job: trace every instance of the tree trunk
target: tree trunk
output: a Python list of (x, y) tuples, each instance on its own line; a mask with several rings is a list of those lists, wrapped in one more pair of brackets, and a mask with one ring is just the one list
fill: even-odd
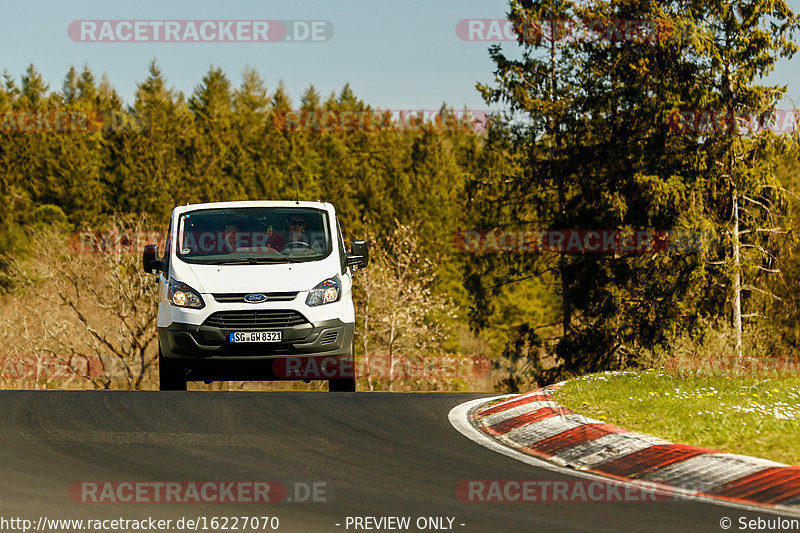
[[(559, 118), (553, 117), (551, 124), (551, 133), (554, 142), (555, 150), (550, 162), (551, 176), (557, 183), (558, 197), (558, 208), (557, 219), (560, 219), (565, 208), (565, 193), (563, 179), (560, 170), (559, 160), (562, 142), (560, 131)], [(567, 273), (567, 256), (562, 253), (559, 259), (559, 266), (558, 270), (561, 284), (561, 297), (563, 337), (566, 337), (571, 327), (571, 303), (569, 299), (569, 281)], [(557, 63), (556, 42), (558, 38), (555, 13), (551, 13), (550, 28), (551, 37), (550, 54), (551, 101), (555, 103), (558, 99)], [(561, 225), (559, 220), (559, 230)]]
[(738, 193), (734, 187), (732, 197), (732, 215), (733, 219), (732, 242), (732, 251), (734, 267), (734, 288), (732, 318), (732, 324), (736, 337), (735, 348), (737, 357), (741, 360), (742, 356), (742, 337), (741, 286), (741, 271), (740, 248)]

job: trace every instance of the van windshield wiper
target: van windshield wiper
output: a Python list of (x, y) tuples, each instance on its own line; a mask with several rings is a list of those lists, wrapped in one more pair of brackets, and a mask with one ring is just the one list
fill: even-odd
[(206, 264), (219, 265), (248, 264), (267, 264), (290, 263), (298, 263), (303, 261), (289, 257), (261, 258), (248, 257), (248, 258), (235, 259), (210, 262)]

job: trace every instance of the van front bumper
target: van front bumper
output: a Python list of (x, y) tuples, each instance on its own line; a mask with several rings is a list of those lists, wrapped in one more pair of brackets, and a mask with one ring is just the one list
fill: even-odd
[(282, 341), (273, 343), (228, 343), (227, 338), (231, 330), (191, 324), (173, 323), (166, 327), (158, 328), (161, 356), (182, 368), (188, 380), (246, 380), (325, 379), (348, 378), (354, 376), (352, 346), (354, 330), (354, 324), (333, 319), (277, 329), (282, 333)]
[(233, 331), (249, 331), (253, 328), (243, 328), (229, 329), (195, 324), (173, 323), (166, 327), (158, 328), (159, 340), (163, 357), (174, 359), (215, 359), (224, 360), (247, 359), (270, 359), (298, 355), (331, 356), (350, 355), (355, 324), (345, 323), (338, 319), (332, 319), (282, 328), (269, 328), (270, 331), (281, 331), (282, 341), (272, 343), (244, 343), (238, 344), (228, 342), (229, 333)]

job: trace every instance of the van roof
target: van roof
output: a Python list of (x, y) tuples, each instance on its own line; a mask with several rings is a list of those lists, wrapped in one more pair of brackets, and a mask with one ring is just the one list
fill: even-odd
[(214, 202), (209, 203), (189, 204), (175, 207), (174, 214), (181, 214), (185, 212), (201, 209), (228, 208), (247, 207), (302, 207), (326, 210), (330, 212), (334, 212), (333, 206), (329, 203), (306, 201), (282, 200), (248, 200), (244, 201)]

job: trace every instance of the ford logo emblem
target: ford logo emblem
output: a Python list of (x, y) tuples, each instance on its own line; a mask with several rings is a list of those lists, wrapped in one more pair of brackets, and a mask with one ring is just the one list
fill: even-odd
[(244, 301), (248, 303), (259, 303), (263, 302), (267, 300), (267, 296), (263, 294), (249, 294), (244, 296)]

